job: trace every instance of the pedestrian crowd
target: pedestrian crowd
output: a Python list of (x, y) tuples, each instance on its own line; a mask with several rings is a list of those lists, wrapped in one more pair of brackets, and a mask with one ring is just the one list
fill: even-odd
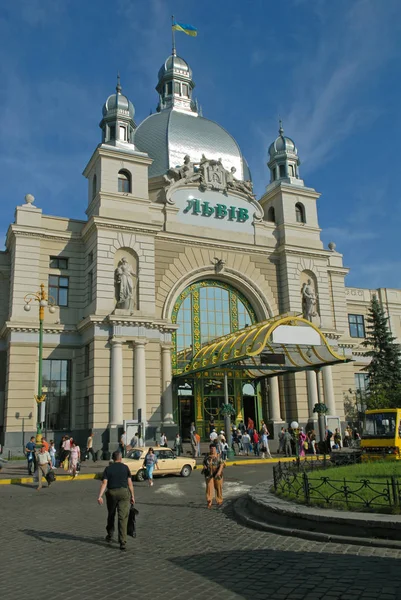
[(83, 457), (81, 454), (81, 450), (78, 444), (72, 437), (67, 435), (63, 436), (57, 450), (54, 440), (47, 441), (43, 435), (40, 443), (36, 442), (36, 438), (33, 435), (25, 447), (25, 453), (27, 460), (27, 464), (28, 474), (38, 478), (38, 489), (42, 489), (42, 475), (49, 485), (54, 481), (55, 477), (51, 475), (51, 471), (61, 468), (70, 473), (74, 479), (79, 474), (81, 461), (91, 456), (95, 463), (97, 459), (93, 447), (93, 433), (90, 433), (87, 439), (86, 449)]

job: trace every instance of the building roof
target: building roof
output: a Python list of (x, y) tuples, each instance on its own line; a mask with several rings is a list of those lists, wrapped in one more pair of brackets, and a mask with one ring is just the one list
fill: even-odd
[(237, 179), (247, 180), (251, 179), (249, 168), (235, 139), (220, 125), (195, 113), (183, 112), (170, 108), (149, 116), (139, 125), (134, 134), (134, 142), (137, 149), (148, 154), (154, 160), (149, 170), (149, 177), (154, 177), (167, 173), (168, 169), (183, 164), (185, 155), (189, 155), (194, 164), (200, 162), (203, 153), (209, 159), (221, 159), (224, 167), (228, 170), (235, 166)]

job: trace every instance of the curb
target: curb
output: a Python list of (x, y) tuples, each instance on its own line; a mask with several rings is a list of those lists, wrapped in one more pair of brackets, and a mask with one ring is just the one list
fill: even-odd
[[(56, 481), (70, 481), (89, 480), (100, 479), (102, 473), (93, 473), (91, 474), (86, 474), (78, 475), (75, 479), (70, 475), (56, 475)], [(4, 478), (0, 479), (0, 485), (12, 485), (31, 484), (36, 483), (36, 479), (33, 477), (23, 477), (21, 478)], [(45, 478), (42, 477), (42, 481), (46, 481)]]
[(355, 545), (396, 549), (401, 549), (401, 541), (380, 539), (376, 538), (367, 538), (346, 536), (331, 534), (327, 534), (322, 532), (310, 531), (302, 529), (288, 528), (273, 525), (250, 516), (251, 512), (247, 510), (248, 500), (245, 496), (232, 503), (235, 516), (239, 522), (248, 527), (259, 530), (279, 535), (291, 537), (296, 537), (324, 543), (337, 543), (351, 545)]
[[(261, 459), (246, 459), (226, 461), (226, 466), (239, 466), (246, 465), (269, 464), (274, 464), (280, 462), (290, 462), (294, 460), (294, 457), (281, 457), (283, 458)], [(78, 475), (75, 479), (70, 475), (56, 475), (56, 481), (72, 481), (100, 479), (103, 472), (98, 473), (87, 473)], [(31, 484), (35, 482), (34, 477), (25, 477), (3, 478), (0, 477), (0, 485), (12, 485)], [(313, 456), (309, 459), (315, 460), (323, 456)], [(201, 462), (199, 465), (197, 463), (197, 467), (201, 466)]]

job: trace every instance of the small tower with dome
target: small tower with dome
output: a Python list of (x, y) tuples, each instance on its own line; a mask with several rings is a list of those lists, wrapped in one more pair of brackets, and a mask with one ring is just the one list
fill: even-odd
[(279, 244), (285, 244), (308, 245), (319, 249), (323, 247), (320, 238), (320, 230), (318, 222), (316, 202), (320, 195), (313, 189), (305, 186), (299, 172), (300, 161), (294, 140), (284, 134), (283, 124), (280, 119), (278, 136), (270, 145), (268, 151), (268, 166), (270, 173), (270, 180), (262, 197), (260, 203), (264, 210), (265, 220), (276, 227), (276, 238)]
[(103, 107), (103, 117), (99, 125), (102, 130), (102, 142), (110, 145), (127, 144), (133, 144), (134, 130), (136, 126), (134, 120), (135, 109), (132, 103), (122, 92), (120, 77), (118, 73), (117, 78), (116, 93), (109, 96), (106, 101)]
[(271, 174), (270, 183), (277, 181), (284, 181), (294, 185), (303, 186), (304, 182), (300, 179), (299, 172), (299, 168), (300, 162), (297, 149), (294, 142), (291, 138), (284, 136), (284, 131), (281, 119), (279, 122), (279, 135), (269, 148), (269, 157), (268, 166)]

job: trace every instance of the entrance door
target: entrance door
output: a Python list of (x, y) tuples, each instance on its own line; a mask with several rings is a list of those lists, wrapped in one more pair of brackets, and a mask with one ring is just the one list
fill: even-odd
[(195, 416), (194, 407), (194, 396), (179, 396), (180, 421), (182, 438), (186, 441), (190, 440), (190, 431), (191, 423), (195, 421), (194, 414)]
[(249, 383), (244, 383), (242, 391), (243, 395), (243, 399), (244, 421), (246, 427), (247, 425), (249, 417), (253, 421), (256, 428), (258, 427), (258, 418), (256, 406), (256, 399), (255, 390), (253, 384)]

